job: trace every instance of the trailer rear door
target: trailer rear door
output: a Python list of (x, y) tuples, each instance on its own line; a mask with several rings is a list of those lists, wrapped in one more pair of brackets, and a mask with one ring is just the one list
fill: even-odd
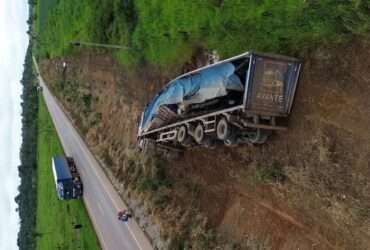
[(289, 114), (292, 106), (301, 64), (297, 59), (288, 57), (271, 55), (257, 54), (251, 54), (251, 65), (244, 99), (244, 103), (246, 110), (255, 113), (277, 116), (285, 116)]

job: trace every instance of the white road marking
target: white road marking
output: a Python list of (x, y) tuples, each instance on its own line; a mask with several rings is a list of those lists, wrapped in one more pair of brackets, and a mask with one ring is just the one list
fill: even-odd
[[(94, 228), (98, 228), (97, 226), (97, 222), (95, 217), (93, 216), (92, 215), (90, 208), (90, 206), (88, 200), (84, 198), (84, 201), (86, 205), (87, 210), (90, 216), (92, 222), (94, 226)], [(94, 230), (96, 231), (101, 245), (102, 245), (103, 249), (109, 249), (100, 230)]]
[[(140, 250), (142, 250), (142, 249), (141, 245), (136, 237), (136, 236), (133, 232), (128, 224), (126, 225), (128, 230), (132, 236)], [(103, 189), (108, 196), (111, 201), (113, 205), (117, 211), (123, 209), (116, 205), (115, 199), (113, 199), (109, 192), (106, 191), (106, 189)], [(99, 178), (100, 182), (100, 183), (104, 183), (102, 179), (101, 181), (101, 176), (98, 174), (96, 169), (94, 166), (93, 161), (92, 163), (90, 157), (87, 157), (87, 159), (92, 167), (94, 172), (95, 172), (95, 175)], [(81, 145), (81, 142), (77, 139), (78, 144), (79, 143), (80, 147), (85, 153), (87, 156), (89, 152), (87, 153), (85, 148)]]
[(101, 204), (99, 203), (97, 203), (99, 209), (104, 216), (104, 210)]
[[(115, 190), (112, 186), (105, 174), (99, 166), (99, 164), (87, 147), (84, 143), (77, 131), (75, 130), (69, 121), (69, 119), (63, 111), (55, 97), (51, 95), (41, 76), (39, 76), (39, 80), (42, 84), (45, 89), (43, 95), (47, 102), (47, 103), (52, 104), (48, 109), (54, 114), (53, 118), (54, 124), (58, 131), (63, 131), (63, 127), (67, 129), (71, 132), (72, 137), (68, 137), (68, 140), (59, 136), (61, 140), (67, 154), (70, 152), (68, 152), (69, 146), (74, 144), (74, 140), (78, 144), (84, 155), (83, 159), (88, 161), (88, 165), (92, 168), (95, 175), (100, 181), (96, 184), (101, 184), (105, 197), (109, 199), (111, 203), (116, 210), (122, 209), (122, 207), (117, 206), (116, 199), (113, 198), (111, 194), (108, 190), (111, 189), (113, 194), (116, 194), (117, 198), (126, 208), (126, 206), (115, 192)], [(130, 225), (126, 223), (127, 228), (135, 242), (137, 247), (141, 250), (143, 249), (138, 239), (132, 230), (130, 226), (135, 226), (139, 231), (140, 227), (133, 221), (135, 223)], [(91, 203), (84, 197), (87, 209), (89, 213), (95, 228), (101, 228), (96, 225), (98, 223), (96, 219), (93, 215), (91, 209)], [(106, 246), (108, 246), (103, 237), (104, 237), (102, 231), (96, 230), (97, 233), (103, 248), (106, 249), (110, 249)], [(153, 249), (148, 242), (145, 235), (140, 231), (139, 234), (143, 234), (144, 238), (144, 242), (145, 249)], [(100, 203), (97, 203), (99, 210), (104, 214), (105, 211)], [(38, 66), (34, 60), (38, 72), (39, 74)]]

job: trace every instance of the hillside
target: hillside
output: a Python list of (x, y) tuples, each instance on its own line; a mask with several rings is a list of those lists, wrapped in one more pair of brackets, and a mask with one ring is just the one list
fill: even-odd
[[(37, 18), (40, 29), (35, 31), (35, 53), (41, 63), (41, 71), (51, 89), (63, 105), (122, 196), (132, 207), (136, 217), (159, 249), (312, 249), (370, 249), (370, 235), (370, 132), (370, 42), (370, 6), (368, 1), (337, 1), (333, 0), (311, 1), (295, 1), (209, 0), (205, 1), (91, 0), (72, 1), (38, 0)], [(158, 155), (145, 156), (136, 150), (137, 121), (144, 107), (164, 84), (181, 73), (202, 66), (207, 50), (216, 50), (223, 59), (249, 50), (277, 53), (298, 57), (303, 60), (303, 69), (287, 131), (274, 134), (265, 145), (258, 146), (218, 147), (214, 149), (192, 149), (175, 159), (164, 159)], [(82, 46), (72, 46), (72, 41), (125, 45), (125, 49), (113, 50)], [(62, 66), (65, 61), (67, 65), (66, 71)]]
[[(366, 249), (370, 244), (370, 204), (369, 189), (370, 135), (369, 131), (370, 119), (370, 59), (370, 44), (360, 40), (354, 40), (348, 43), (330, 48), (319, 48), (306, 53), (304, 57), (304, 69), (301, 77), (288, 131), (276, 134), (263, 146), (244, 146), (229, 148), (221, 146), (214, 149), (196, 149), (187, 151), (182, 158), (170, 161), (147, 159), (135, 152), (136, 120), (146, 103), (166, 81), (176, 74), (148, 65), (134, 72), (121, 66), (107, 54), (88, 51), (72, 56), (43, 61), (42, 68), (48, 82), (74, 119), (92, 150), (101, 160), (125, 198), (130, 200), (138, 215), (149, 214), (149, 220), (145, 219), (149, 233), (158, 238), (158, 228), (150, 226), (150, 222), (160, 222), (162, 238), (172, 238), (172, 244), (195, 244), (195, 249), (213, 248), (215, 244), (243, 249), (254, 246), (277, 249)], [(68, 64), (67, 74), (63, 75), (59, 66), (65, 60)]]

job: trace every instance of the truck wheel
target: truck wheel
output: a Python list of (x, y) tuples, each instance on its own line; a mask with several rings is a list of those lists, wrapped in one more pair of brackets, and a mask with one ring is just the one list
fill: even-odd
[(188, 135), (187, 132), (187, 128), (185, 126), (181, 126), (178, 131), (177, 134), (177, 141), (181, 144), (183, 144), (186, 140)]
[(237, 140), (234, 138), (228, 138), (230, 139), (226, 139), (224, 142), (224, 145), (230, 147), (234, 147), (238, 145)]
[(265, 143), (268, 138), (271, 134), (271, 132), (272, 131), (268, 130), (257, 129), (253, 136), (250, 136), (249, 141), (250, 142), (254, 144), (261, 144)]
[(218, 139), (223, 141), (228, 140), (231, 134), (231, 129), (230, 125), (225, 117), (222, 117), (218, 122), (216, 128), (216, 134)]
[(156, 150), (156, 144), (154, 140), (152, 139), (145, 138), (141, 140), (139, 144), (141, 149), (144, 154), (151, 153), (155, 152)]
[(197, 143), (200, 144), (203, 142), (205, 135), (205, 133), (203, 125), (200, 122), (196, 127), (194, 131), (194, 138)]

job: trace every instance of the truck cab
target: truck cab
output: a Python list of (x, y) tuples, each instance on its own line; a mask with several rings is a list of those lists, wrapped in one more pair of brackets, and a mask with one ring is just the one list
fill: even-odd
[(69, 157), (61, 156), (53, 156), (52, 159), (52, 169), (58, 198), (61, 200), (77, 199), (82, 196), (82, 192), (83, 186), (78, 172), (75, 164), (73, 158)]

